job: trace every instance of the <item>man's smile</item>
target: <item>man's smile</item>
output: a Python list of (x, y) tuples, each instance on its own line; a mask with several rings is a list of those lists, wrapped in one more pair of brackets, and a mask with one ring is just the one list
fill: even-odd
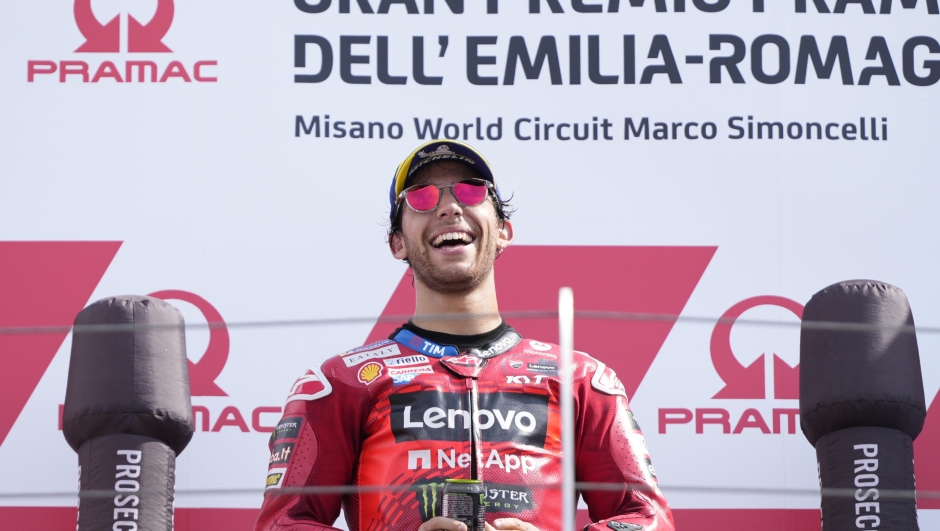
[(431, 246), (437, 249), (448, 247), (462, 247), (470, 244), (474, 242), (476, 237), (468, 231), (461, 229), (446, 229), (446, 230), (431, 238), (430, 241)]

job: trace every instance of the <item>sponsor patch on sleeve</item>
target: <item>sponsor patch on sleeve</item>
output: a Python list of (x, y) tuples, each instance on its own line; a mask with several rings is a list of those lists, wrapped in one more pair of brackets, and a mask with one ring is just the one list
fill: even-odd
[(273, 446), (269, 460), (269, 466), (278, 465), (284, 465), (288, 463), (293, 452), (295, 444), (294, 442), (288, 442), (286, 443), (280, 443)]
[(429, 357), (422, 355), (412, 355), (396, 358), (384, 359), (383, 362), (387, 367), (399, 367), (404, 366), (425, 364), (429, 363)]
[(393, 379), (393, 383), (396, 385), (407, 383), (412, 381), (418, 374), (433, 374), (434, 372), (430, 365), (422, 365), (424, 366), (419, 366), (395, 368), (389, 368), (388, 371), (389, 376)]
[(607, 523), (607, 527), (615, 531), (641, 531), (645, 528), (642, 525), (630, 523), (616, 521), (612, 521)]
[(639, 456), (649, 456), (649, 452), (645, 442), (645, 439), (643, 435), (637, 432), (632, 432), (627, 435), (627, 440), (634, 453)]
[(296, 439), (299, 433), (302, 422), (302, 417), (288, 417), (286, 418), (282, 418), (272, 433), (271, 438), (271, 442), (286, 439)]
[(373, 350), (385, 345), (389, 344), (394, 343), (392, 340), (388, 339), (381, 340), (348, 350), (341, 354), (341, 356), (345, 356), (369, 350)]
[(287, 403), (298, 400), (312, 401), (328, 395), (332, 392), (332, 387), (328, 380), (323, 374), (318, 366), (309, 370), (295, 382), (286, 401)]
[(284, 477), (286, 473), (286, 468), (282, 467), (280, 468), (275, 468), (269, 469), (268, 474), (266, 480), (265, 488), (279, 488), (282, 486)]
[(531, 348), (535, 349), (536, 351), (545, 352), (552, 350), (552, 345), (533, 340), (529, 340), (529, 344)]
[(528, 372), (532, 372), (556, 375), (558, 374), (558, 364), (549, 360), (541, 360), (541, 359), (534, 363), (527, 363), (526, 367)]
[(597, 369), (592, 377), (591, 384), (593, 388), (600, 392), (610, 395), (627, 397), (624, 386), (612, 369), (611, 369), (598, 360)]
[(357, 375), (358, 381), (366, 385), (369, 385), (378, 379), (382, 375), (383, 369), (382, 365), (376, 362), (370, 362), (359, 369)]
[(650, 458), (647, 457), (643, 459), (642, 463), (654, 482), (658, 482), (658, 480), (652, 463)]
[(386, 344), (374, 349), (361, 351), (343, 355), (342, 359), (347, 367), (352, 367), (366, 361), (400, 355), (401, 353), (399, 346), (395, 343), (390, 341)]
[(642, 431), (632, 411), (628, 409), (626, 413), (632, 429), (638, 431)]

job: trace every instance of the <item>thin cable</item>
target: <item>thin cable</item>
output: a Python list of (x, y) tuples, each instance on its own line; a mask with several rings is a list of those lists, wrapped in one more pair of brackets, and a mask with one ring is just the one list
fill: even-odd
[(560, 402), (562, 426), (562, 482), (561, 486), (562, 506), (562, 531), (574, 530), (576, 509), (574, 438), (574, 427), (573, 373), (574, 317), (573, 290), (567, 286), (559, 289), (559, 310), (558, 314), (560, 357)]
[[(653, 322), (761, 326), (836, 331), (863, 332), (888, 330), (901, 333), (940, 334), (940, 327), (901, 325), (886, 325), (824, 321), (782, 321), (736, 318), (724, 318), (636, 312), (576, 311), (573, 316), (577, 319), (644, 321)], [(479, 314), (465, 313), (426, 315), (391, 315), (375, 317), (352, 317), (308, 319), (260, 320), (233, 321), (223, 323), (185, 324), (185, 329), (252, 329), (333, 326), (388, 323), (401, 323), (418, 316), (422, 321), (445, 321), (501, 317), (505, 319), (557, 319), (558, 311), (535, 310), (530, 311), (510, 311), (497, 314)], [(0, 327), (0, 335), (34, 335), (67, 333), (71, 331), (84, 332), (114, 332), (164, 328), (175, 329), (181, 326), (177, 323), (129, 324), (118, 324), (27, 326)]]
[[(227, 496), (246, 495), (323, 495), (398, 492), (406, 492), (415, 490), (415, 485), (390, 485), (386, 486), (364, 485), (337, 485), (333, 486), (288, 487), (273, 489), (256, 488), (240, 489), (177, 489), (170, 491), (163, 489), (140, 489), (139, 493), (156, 493), (164, 495), (174, 492), (176, 496), (217, 495)], [(671, 493), (687, 493), (760, 496), (775, 495), (791, 495), (836, 498), (854, 498), (856, 489), (842, 488), (812, 488), (808, 489), (788, 488), (699, 486), (679, 485), (660, 485), (661, 490)], [(75, 497), (88, 498), (108, 498), (125, 492), (102, 489), (104, 490), (41, 492), (0, 493), (0, 500), (14, 499)], [(634, 491), (653, 491), (655, 487), (640, 483), (632, 484), (625, 483), (575, 482), (573, 487), (579, 491), (609, 491), (613, 492)], [(891, 499), (940, 499), (940, 491), (896, 489), (879, 490), (880, 498)], [(563, 484), (559, 482), (537, 484), (526, 484), (528, 488), (539, 490), (563, 490)]]

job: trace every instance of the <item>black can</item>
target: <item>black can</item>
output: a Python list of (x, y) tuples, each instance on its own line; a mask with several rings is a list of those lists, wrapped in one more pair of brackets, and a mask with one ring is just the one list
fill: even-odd
[(446, 479), (443, 491), (443, 516), (463, 522), (467, 527), (468, 531), (485, 531), (485, 500), (486, 496), (484, 484), (481, 480), (463, 479)]

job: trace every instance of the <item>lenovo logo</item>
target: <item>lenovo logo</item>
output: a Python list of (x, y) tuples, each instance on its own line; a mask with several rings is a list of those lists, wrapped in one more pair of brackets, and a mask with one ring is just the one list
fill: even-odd
[(503, 337), (486, 349), (479, 352), (479, 356), (483, 358), (490, 358), (508, 350), (517, 344), (522, 338), (517, 334), (510, 334)]
[[(467, 395), (434, 391), (423, 391), (389, 396), (392, 408), (391, 425), (397, 442), (424, 440), (449, 441), (466, 441), (470, 440), (471, 415)], [(547, 428), (548, 410), (548, 396), (517, 393), (491, 393), (480, 395), (480, 408), (476, 413), (476, 420), (481, 431), (483, 441), (490, 442), (511, 441), (540, 447), (544, 445)]]

